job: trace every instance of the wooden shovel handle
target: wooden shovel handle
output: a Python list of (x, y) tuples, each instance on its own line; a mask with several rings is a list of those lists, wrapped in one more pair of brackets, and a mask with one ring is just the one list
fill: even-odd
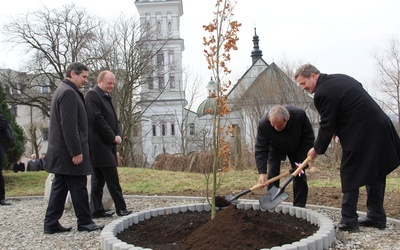
[(282, 178), (287, 176), (290, 175), (290, 171), (283, 173), (279, 175), (267, 180), (266, 182), (258, 184), (250, 188), (250, 191), (253, 191), (259, 188), (265, 187), (266, 186), (273, 182), (274, 182), (281, 179)]
[(301, 165), (296, 168), (296, 170), (291, 174), (295, 177), (299, 174), (302, 169), (309, 163), (311, 159), (309, 155), (301, 164)]

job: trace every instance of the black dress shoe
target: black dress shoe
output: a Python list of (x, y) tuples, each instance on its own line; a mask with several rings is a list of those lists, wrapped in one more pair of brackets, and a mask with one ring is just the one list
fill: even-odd
[(82, 225), (78, 226), (78, 231), (87, 231), (89, 232), (103, 229), (104, 227), (105, 226), (101, 226), (94, 224), (96, 223), (92, 223), (87, 225)]
[(357, 226), (349, 226), (345, 224), (339, 223), (337, 223), (333, 226), (340, 231), (345, 231), (353, 233), (355, 232), (359, 232), (359, 227)]
[(12, 204), (8, 202), (3, 199), (4, 200), (0, 200), (0, 205), (10, 205)]
[(385, 229), (386, 227), (386, 223), (381, 222), (377, 222), (370, 219), (366, 217), (358, 220), (358, 222), (360, 226), (369, 227), (374, 227), (380, 229)]
[(108, 211), (105, 211), (101, 212), (96, 212), (92, 214), (92, 217), (95, 218), (99, 218), (112, 217), (112, 215), (116, 212)]
[(120, 216), (124, 216), (128, 215), (132, 213), (132, 211), (126, 210), (127, 209), (123, 210), (117, 211), (117, 215)]
[(60, 225), (59, 224), (56, 228), (50, 229), (46, 229), (45, 227), (44, 232), (44, 234), (52, 234), (59, 233), (68, 232), (72, 230), (72, 227), (68, 227), (66, 228)]

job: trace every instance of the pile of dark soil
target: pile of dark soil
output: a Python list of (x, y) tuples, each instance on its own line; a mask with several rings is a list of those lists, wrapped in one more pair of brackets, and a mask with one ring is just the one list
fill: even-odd
[(204, 249), (254, 249), (269, 248), (285, 244), (289, 244), (312, 235), (318, 230), (317, 226), (311, 224), (305, 220), (294, 217), (288, 214), (264, 212), (259, 210), (244, 210), (236, 209), (233, 205), (218, 211), (214, 219), (210, 220), (210, 212), (188, 212), (176, 214), (172, 214), (150, 218), (132, 226), (120, 233), (117, 237), (124, 242), (145, 248), (150, 248), (156, 250), (181, 250), (194, 249), (199, 250)]

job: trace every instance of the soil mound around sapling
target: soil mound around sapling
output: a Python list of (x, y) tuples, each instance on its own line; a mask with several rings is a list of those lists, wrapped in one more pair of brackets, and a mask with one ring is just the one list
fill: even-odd
[(145, 248), (150, 248), (156, 250), (183, 250), (194, 249), (198, 250), (221, 249), (254, 249), (269, 248), (285, 244), (289, 244), (312, 235), (318, 230), (317, 226), (311, 224), (305, 220), (297, 218), (288, 214), (274, 213), (257, 210), (244, 210), (238, 209), (234, 206), (228, 206), (227, 208), (218, 211), (214, 219), (210, 220), (211, 212), (188, 212), (175, 214), (171, 214), (150, 218), (132, 226), (120, 233), (117, 237), (124, 242)]

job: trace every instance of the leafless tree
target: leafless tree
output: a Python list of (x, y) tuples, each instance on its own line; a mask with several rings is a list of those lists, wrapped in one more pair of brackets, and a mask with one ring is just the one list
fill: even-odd
[(378, 72), (378, 80), (377, 85), (381, 87), (379, 88), (381, 91), (388, 99), (384, 102), (391, 113), (397, 116), (400, 125), (400, 58), (400, 42), (397, 37), (393, 36), (387, 40), (387, 46), (383, 51), (377, 50), (373, 51), (373, 56), (375, 60), (377, 72)]
[[(180, 135), (181, 143), (181, 154), (186, 155), (191, 152), (187, 150), (198, 150), (202, 147), (197, 144), (199, 143), (203, 144), (206, 142), (202, 139), (206, 139), (202, 136), (198, 136), (203, 134), (202, 128), (199, 129), (192, 134), (190, 134), (190, 127), (197, 119), (197, 114), (194, 112), (192, 110), (194, 103), (200, 95), (200, 89), (202, 85), (202, 82), (198, 75), (192, 77), (191, 73), (186, 70), (183, 70), (183, 90), (186, 94), (187, 105), (182, 111), (182, 121), (177, 120)], [(197, 125), (196, 128), (200, 128)]]
[(26, 152), (28, 158), (33, 152), (39, 159), (40, 154), (42, 138), (42, 130), (43, 128), (41, 123), (40, 122), (32, 121), (32, 123), (27, 123), (29, 124), (24, 125), (24, 131), (26, 132), (28, 139), (29, 145), (32, 147), (28, 148), (29, 152)]
[(90, 41), (96, 40), (94, 30), (100, 27), (101, 21), (98, 17), (91, 15), (83, 8), (70, 4), (58, 9), (50, 9), (45, 7), (41, 10), (33, 11), (12, 17), (8, 23), (3, 26), (3, 32), (6, 37), (6, 42), (14, 48), (22, 51), (26, 54), (21, 59), (21, 68), (22, 72), (6, 69), (0, 71), (0, 82), (5, 88), (8, 104), (24, 107), (29, 107), (31, 111), (31, 122), (25, 126), (25, 134), (30, 145), (31, 151), (39, 155), (44, 126), (41, 122), (50, 116), (50, 105), (52, 94), (64, 77), (64, 73), (68, 64), (75, 61), (88, 62), (87, 58), (92, 48), (88, 46)]
[[(45, 7), (43, 10), (28, 12), (25, 14), (12, 17), (11, 21), (4, 26), (3, 30), (7, 38), (6, 41), (16, 48), (23, 50), (26, 54), (23, 64), (23, 69), (25, 73), (11, 74), (2, 74), (2, 81), (6, 83), (11, 90), (9, 93), (19, 92), (19, 95), (8, 95), (13, 104), (24, 105), (31, 105), (41, 109), (46, 116), (49, 116), (49, 106), (52, 96), (45, 93), (51, 93), (57, 88), (59, 81), (63, 79), (65, 70), (69, 63), (77, 61), (87, 63), (92, 49), (88, 46), (91, 41), (96, 39), (94, 30), (100, 27), (101, 21), (98, 17), (91, 15), (83, 8), (71, 4), (63, 6), (61, 9), (49, 9)], [(43, 95), (42, 89), (46, 89)]]
[[(31, 106), (40, 109), (45, 116), (49, 117), (49, 108), (52, 94), (57, 87), (59, 82), (63, 79), (65, 70), (69, 63), (79, 61), (90, 67), (93, 74), (89, 75), (90, 79), (86, 90), (95, 85), (98, 72), (107, 69), (114, 72), (118, 83), (114, 95), (116, 107), (122, 126), (124, 138), (124, 142), (120, 149), (121, 154), (127, 164), (135, 163), (135, 155), (142, 155), (142, 153), (137, 154), (138, 148), (135, 139), (135, 133), (138, 129), (143, 110), (139, 109), (139, 92), (144, 85), (148, 83), (148, 79), (142, 76), (147, 75), (152, 75), (155, 69), (155, 58), (165, 42), (150, 43), (144, 38), (145, 30), (138, 26), (134, 18), (122, 16), (108, 23), (96, 16), (90, 15), (86, 9), (71, 4), (64, 6), (60, 9), (43, 9), (12, 18), (10, 22), (3, 27), (8, 43), (25, 51), (26, 57), (23, 69), (24, 73), (4, 70), (0, 72), (1, 82), (6, 84), (6, 89), (11, 104)], [(159, 91), (156, 95), (161, 95), (163, 91)]]

